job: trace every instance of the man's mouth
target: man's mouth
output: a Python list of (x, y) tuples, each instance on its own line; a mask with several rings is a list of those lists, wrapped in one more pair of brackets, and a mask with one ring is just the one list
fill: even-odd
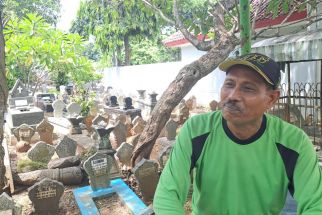
[(233, 112), (242, 112), (241, 108), (238, 106), (232, 103), (228, 102), (226, 103), (224, 103), (223, 107), (227, 109), (228, 111)]

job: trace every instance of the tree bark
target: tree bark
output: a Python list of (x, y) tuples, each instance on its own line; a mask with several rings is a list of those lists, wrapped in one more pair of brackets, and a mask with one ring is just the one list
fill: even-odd
[(139, 141), (132, 155), (132, 167), (143, 158), (148, 159), (155, 142), (164, 126), (168, 120), (172, 111), (199, 80), (210, 73), (217, 67), (219, 63), (223, 61), (235, 47), (239, 41), (234, 35), (228, 35), (230, 36), (224, 37), (209, 51), (199, 59), (187, 65), (181, 69), (174, 81), (172, 81), (157, 103), (139, 139)]
[(4, 149), (2, 145), (4, 134), (4, 129), (3, 131), (4, 123), (4, 114), (6, 107), (7, 96), (8, 96), (6, 80), (5, 65), (5, 44), (3, 32), (2, 17), (2, 11), (0, 11), (0, 195), (5, 185), (5, 176), (4, 155)]
[(125, 35), (124, 38), (124, 43), (125, 59), (125, 63), (124, 61), (125, 66), (129, 66), (130, 65), (131, 51), (129, 40), (129, 36), (127, 35)]

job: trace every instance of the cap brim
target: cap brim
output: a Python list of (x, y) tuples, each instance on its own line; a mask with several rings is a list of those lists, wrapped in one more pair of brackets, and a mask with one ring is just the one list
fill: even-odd
[(228, 72), (226, 71), (231, 67), (235, 65), (244, 65), (252, 68), (253, 69), (262, 76), (265, 80), (266, 81), (270, 84), (274, 86), (274, 84), (272, 82), (266, 75), (262, 70), (255, 65), (248, 61), (243, 60), (229, 59), (219, 64), (218, 68), (219, 67), (222, 71)]

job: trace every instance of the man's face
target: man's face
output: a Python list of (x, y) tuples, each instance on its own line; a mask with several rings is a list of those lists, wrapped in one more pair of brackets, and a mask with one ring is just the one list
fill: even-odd
[(267, 86), (262, 77), (256, 72), (246, 67), (242, 66), (233, 66), (227, 73), (226, 78), (223, 85), (221, 89), (221, 105), (223, 116), (227, 121), (234, 124), (239, 125), (258, 122), (262, 117), (265, 111), (272, 107), (273, 104), (275, 103), (279, 96), (279, 91), (275, 90), (270, 90)]

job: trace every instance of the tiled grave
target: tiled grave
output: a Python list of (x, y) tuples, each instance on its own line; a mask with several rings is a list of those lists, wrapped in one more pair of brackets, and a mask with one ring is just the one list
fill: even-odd
[(99, 215), (99, 211), (97, 208), (93, 199), (111, 195), (115, 193), (119, 196), (120, 200), (124, 202), (127, 207), (131, 210), (134, 215), (139, 215), (144, 213), (148, 208), (143, 202), (125, 183), (122, 179), (118, 178), (111, 181), (111, 186), (104, 189), (100, 189), (96, 191), (93, 191), (90, 186), (83, 187), (75, 189), (73, 191), (75, 198), (82, 215)]

